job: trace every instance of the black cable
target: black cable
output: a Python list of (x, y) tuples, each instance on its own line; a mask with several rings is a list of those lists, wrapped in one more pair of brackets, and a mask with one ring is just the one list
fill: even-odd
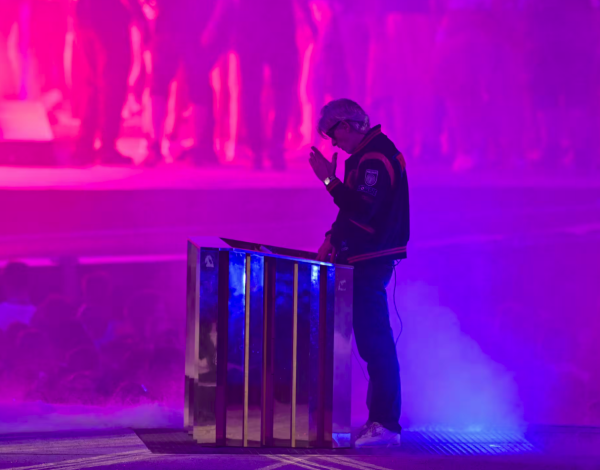
[(397, 265), (401, 262), (398, 259), (394, 264), (394, 283), (393, 298), (393, 302), (396, 314), (400, 323), (400, 331), (395, 341), (395, 343), (396, 349), (400, 337), (403, 331), (403, 323), (396, 304), (396, 288), (397, 284), (396, 269)]

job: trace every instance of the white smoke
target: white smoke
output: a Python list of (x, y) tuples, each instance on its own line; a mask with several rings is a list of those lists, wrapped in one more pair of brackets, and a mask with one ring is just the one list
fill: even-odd
[[(475, 341), (462, 331), (456, 313), (440, 304), (436, 289), (421, 283), (401, 283), (396, 288), (396, 302), (404, 327), (397, 347), (401, 371), (402, 391), (402, 412), (401, 423), (405, 428), (418, 429), (443, 429), (461, 431), (476, 431), (488, 429), (523, 429), (523, 411), (516, 384), (510, 372), (487, 356)], [(353, 363), (353, 425), (363, 424), (368, 414), (364, 399), (367, 385), (355, 356)], [(394, 282), (393, 278), (388, 290), (391, 323), (396, 338), (400, 330), (400, 323), (395, 312), (392, 295)], [(366, 365), (360, 360), (363, 369), (366, 374)]]

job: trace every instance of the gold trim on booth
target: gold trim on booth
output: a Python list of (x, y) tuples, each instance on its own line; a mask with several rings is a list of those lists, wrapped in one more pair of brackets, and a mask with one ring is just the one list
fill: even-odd
[(298, 311), (298, 276), (299, 268), (298, 263), (294, 263), (293, 290), (293, 323), (292, 368), (291, 406), (291, 447), (296, 448), (296, 423), (297, 377), (297, 353)]
[(262, 403), (261, 415), (261, 442), (263, 446), (266, 446), (267, 407), (267, 383), (268, 365), (267, 361), (268, 353), (268, 335), (269, 331), (268, 324), (269, 319), (268, 310), (269, 306), (268, 297), (270, 294), (269, 281), (269, 277), (268, 273), (269, 269), (269, 261), (267, 257), (264, 258), (263, 279), (263, 358), (262, 391), (262, 395), (261, 399)]
[(246, 254), (245, 279), (245, 322), (244, 345), (244, 392), (243, 425), (243, 447), (248, 447), (248, 420), (249, 398), (249, 370), (250, 348), (250, 314), (251, 268), (251, 254)]

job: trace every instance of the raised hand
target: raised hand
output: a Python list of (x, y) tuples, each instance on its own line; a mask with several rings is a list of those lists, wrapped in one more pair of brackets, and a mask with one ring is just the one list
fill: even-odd
[(337, 165), (337, 159), (338, 155), (337, 152), (333, 154), (331, 162), (323, 155), (319, 149), (313, 146), (311, 149), (312, 150), (310, 154), (309, 162), (316, 176), (322, 181), (328, 178), (335, 176)]

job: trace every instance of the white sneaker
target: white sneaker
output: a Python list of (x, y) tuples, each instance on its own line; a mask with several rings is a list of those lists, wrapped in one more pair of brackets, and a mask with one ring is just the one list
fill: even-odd
[(397, 433), (388, 430), (378, 423), (374, 422), (365, 430), (363, 434), (358, 437), (355, 443), (355, 448), (372, 447), (390, 447), (399, 446), (401, 443), (401, 435)]
[(373, 423), (369, 420), (366, 423), (360, 427), (356, 435), (356, 438), (357, 440), (364, 435), (367, 430), (371, 427)]

